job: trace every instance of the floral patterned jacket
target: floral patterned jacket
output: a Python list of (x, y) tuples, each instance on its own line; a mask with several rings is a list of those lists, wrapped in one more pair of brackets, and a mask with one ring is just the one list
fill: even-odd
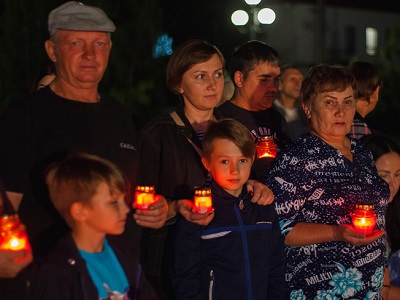
[[(339, 151), (312, 134), (307, 134), (299, 139), (291, 146), (280, 154), (266, 178), (266, 183), (272, 190), (275, 196), (275, 206), (280, 222), (282, 234), (286, 235), (299, 222), (334, 224), (351, 224), (351, 215), (357, 202), (366, 202), (374, 204), (377, 221), (376, 228), (385, 229), (385, 216), (389, 194), (388, 185), (378, 176), (370, 151), (357, 140), (351, 140), (351, 149), (354, 161), (347, 160)], [(368, 245), (358, 247), (342, 242), (328, 242), (299, 247), (286, 247), (285, 251), (287, 260), (286, 275), (288, 298), (297, 300), (308, 299), (379, 299), (379, 292), (383, 282), (383, 270), (387, 263), (386, 250), (386, 236)]]

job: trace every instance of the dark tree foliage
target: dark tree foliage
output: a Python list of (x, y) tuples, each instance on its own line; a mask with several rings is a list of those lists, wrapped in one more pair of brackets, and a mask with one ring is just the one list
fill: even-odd
[[(157, 0), (120, 0), (116, 1), (104, 0), (86, 0), (84, 4), (97, 6), (103, 9), (114, 22), (117, 28), (116, 32), (112, 34), (113, 45), (108, 68), (100, 86), (100, 91), (114, 96), (129, 108), (138, 126), (142, 125), (148, 118), (159, 114), (166, 107), (165, 92), (165, 76), (166, 58), (152, 59), (152, 50), (157, 37), (162, 33), (163, 15), (162, 11)], [(0, 48), (0, 63), (1, 67), (0, 90), (0, 110), (4, 109), (9, 103), (32, 91), (36, 74), (46, 65), (50, 63), (44, 48), (44, 41), (48, 38), (47, 21), (49, 11), (67, 1), (55, 0), (15, 0), (11, 1), (1, 1), (0, 8), (0, 19), (2, 23), (0, 30), (0, 38), (2, 42)]]
[[(100, 91), (112, 95), (129, 108), (138, 128), (150, 119), (170, 110), (177, 104), (177, 97), (167, 90), (165, 84), (165, 73), (168, 57), (153, 58), (152, 53), (157, 37), (166, 32), (173, 40), (173, 48), (191, 37), (205, 39), (214, 44), (222, 51), (228, 63), (232, 52), (237, 45), (247, 41), (248, 35), (242, 34), (230, 23), (230, 14), (237, 9), (245, 9), (246, 5), (243, 0), (232, 0), (226, 1), (206, 0), (81, 0), (85, 4), (98, 6), (103, 9), (114, 22), (117, 28), (116, 32), (112, 34), (113, 45), (108, 68), (100, 85)], [(47, 20), (49, 12), (67, 0), (5, 0), (0, 2), (0, 38), (2, 42), (0, 46), (0, 112), (12, 101), (32, 91), (35, 78), (38, 72), (50, 62), (45, 52), (43, 44), (48, 37)], [(376, 65), (380, 67), (384, 84), (380, 101), (375, 109), (367, 118), (374, 128), (393, 137), (398, 136), (400, 131), (397, 115), (400, 111), (400, 86), (398, 82), (400, 75), (400, 29), (394, 29)], [(266, 37), (259, 33), (258, 38), (262, 40)]]

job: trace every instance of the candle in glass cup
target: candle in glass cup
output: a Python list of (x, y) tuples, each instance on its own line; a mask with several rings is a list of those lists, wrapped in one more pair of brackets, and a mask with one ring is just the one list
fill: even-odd
[(352, 215), (352, 224), (356, 231), (363, 233), (367, 235), (370, 235), (375, 227), (376, 223), (376, 215), (374, 212), (374, 205), (372, 204), (356, 204), (355, 210), (353, 214)]
[(276, 157), (277, 147), (274, 141), (274, 140), (273, 136), (259, 136), (256, 143), (257, 158), (263, 158), (265, 157), (274, 158)]
[(28, 250), (31, 248), (28, 239), (25, 226), (20, 222), (18, 215), (4, 215), (0, 217), (0, 250), (9, 250), (13, 251)]
[(135, 208), (143, 210), (147, 210), (149, 207), (149, 205), (155, 202), (154, 193), (155, 195), (154, 186), (137, 186), (135, 191), (135, 195), (134, 206)]
[(201, 188), (195, 190), (194, 201), (197, 213), (202, 213), (211, 212), (212, 210), (212, 202), (211, 189), (209, 188)]

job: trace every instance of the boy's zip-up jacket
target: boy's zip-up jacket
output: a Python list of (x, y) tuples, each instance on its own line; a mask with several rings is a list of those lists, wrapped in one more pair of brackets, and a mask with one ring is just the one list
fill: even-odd
[(264, 206), (252, 203), (251, 198), (244, 187), (240, 197), (233, 197), (213, 181), (212, 186), (213, 207), (216, 214), (208, 226), (201, 226), (179, 218), (175, 241), (173, 273), (173, 285), (178, 299), (236, 299), (247, 300), (283, 299), (284, 291), (284, 253), (283, 238), (280, 231), (275, 210), (273, 205)]

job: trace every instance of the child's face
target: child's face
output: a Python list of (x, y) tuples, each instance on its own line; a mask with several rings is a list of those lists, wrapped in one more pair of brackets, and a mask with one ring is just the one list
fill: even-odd
[(253, 161), (253, 159), (244, 156), (241, 151), (232, 141), (225, 139), (216, 139), (213, 145), (213, 149), (209, 161), (203, 158), (203, 163), (212, 176), (215, 181), (229, 193), (238, 197), (242, 190), (243, 185), (246, 183), (250, 175), (251, 168)]
[(92, 229), (95, 232), (106, 234), (119, 234), (123, 233), (125, 226), (127, 214), (129, 210), (124, 200), (124, 194), (111, 195), (109, 187), (105, 182), (101, 182), (97, 188), (97, 192), (93, 197), (90, 204), (85, 206), (86, 218), (84, 223)]

